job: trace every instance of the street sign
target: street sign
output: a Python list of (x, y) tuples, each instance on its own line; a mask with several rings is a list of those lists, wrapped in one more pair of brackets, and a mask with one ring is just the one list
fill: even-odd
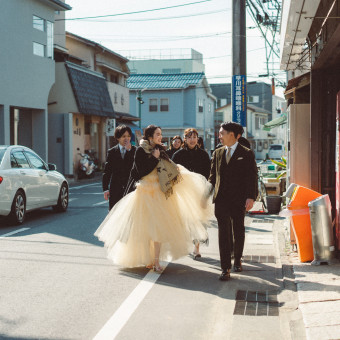
[(116, 123), (115, 119), (107, 119), (106, 122), (106, 136), (108, 137), (112, 137), (114, 136), (114, 132), (116, 127)]
[(232, 118), (233, 122), (236, 122), (240, 124), (244, 127), (246, 127), (246, 115), (247, 111), (246, 106), (247, 106), (246, 87), (246, 75), (233, 75), (232, 82)]

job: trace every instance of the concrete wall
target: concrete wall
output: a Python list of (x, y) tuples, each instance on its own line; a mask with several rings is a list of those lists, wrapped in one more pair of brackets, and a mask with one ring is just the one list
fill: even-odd
[(48, 108), (50, 113), (78, 112), (78, 108), (75, 99), (64, 62), (57, 62), (55, 66), (55, 74), (56, 80), (54, 85), (53, 85), (49, 95), (48, 101), (49, 105)]
[(55, 80), (54, 61), (50, 58), (38, 56), (33, 54), (33, 41), (47, 46), (47, 33), (33, 28), (33, 15), (40, 17), (53, 23), (55, 12), (53, 7), (39, 0), (11, 0), (11, 1), (0, 1), (0, 19), (2, 28), (0, 31), (1, 51), (0, 56), (0, 100), (0, 135), (1, 143), (10, 144), (10, 108), (12, 107), (32, 109), (32, 147), (43, 159), (47, 160), (48, 156), (47, 143), (47, 101), (50, 89)]
[(157, 60), (153, 59), (151, 60), (131, 60), (127, 63), (132, 73), (153, 73), (157, 74), (162, 73), (164, 69), (179, 69), (179, 72), (170, 72), (173, 73), (186, 73), (205, 72), (205, 65), (195, 60), (187, 59), (167, 59)]
[[(130, 113), (130, 106), (129, 101), (130, 103), (129, 94), (129, 89), (123, 86), (114, 83), (108, 82), (107, 81), (107, 85), (109, 93), (114, 109), (115, 112)], [(123, 105), (121, 102), (121, 98), (123, 95), (124, 101)], [(115, 95), (116, 93), (117, 102), (115, 102)]]

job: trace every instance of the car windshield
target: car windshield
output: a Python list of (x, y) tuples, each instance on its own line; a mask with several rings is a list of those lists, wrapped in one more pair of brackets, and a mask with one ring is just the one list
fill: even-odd
[(270, 150), (282, 150), (282, 145), (271, 145), (270, 148)]
[(5, 148), (0, 148), (0, 165), (2, 161), (2, 160), (6, 150)]

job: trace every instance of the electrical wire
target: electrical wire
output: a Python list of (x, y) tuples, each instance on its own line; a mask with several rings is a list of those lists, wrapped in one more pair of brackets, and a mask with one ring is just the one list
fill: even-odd
[(124, 15), (139, 14), (149, 12), (151, 12), (165, 10), (169, 9), (182, 7), (197, 4), (208, 2), (210, 2), (213, 0), (200, 0), (202, 1), (198, 1), (179, 5), (169, 6), (160, 8), (156, 8), (147, 10), (138, 11), (121, 13), (113, 14), (109, 15), (95, 16), (82, 17), (74, 18), (65, 18), (57, 19), (54, 21), (70, 21), (77, 20), (92, 19), (108, 17), (122, 16)]

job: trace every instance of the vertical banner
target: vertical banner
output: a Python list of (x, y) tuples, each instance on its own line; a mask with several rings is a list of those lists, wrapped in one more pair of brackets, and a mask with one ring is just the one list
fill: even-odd
[(232, 82), (232, 120), (240, 124), (244, 127), (246, 127), (247, 100), (246, 95), (246, 75), (233, 75)]

